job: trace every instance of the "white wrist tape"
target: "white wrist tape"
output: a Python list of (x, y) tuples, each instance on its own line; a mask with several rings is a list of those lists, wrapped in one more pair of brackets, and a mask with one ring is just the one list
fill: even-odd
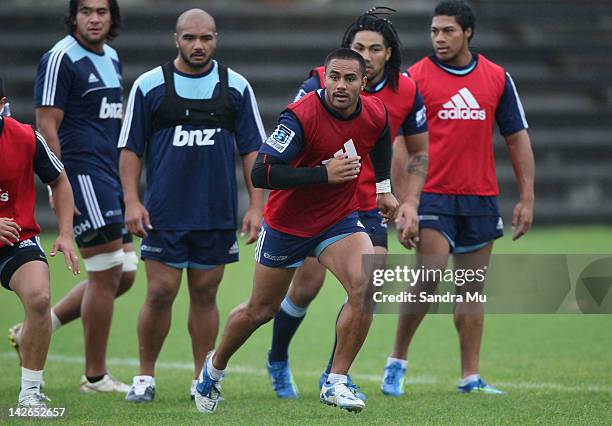
[(390, 179), (387, 179), (376, 183), (376, 193), (379, 194), (390, 193), (391, 191), (391, 183)]

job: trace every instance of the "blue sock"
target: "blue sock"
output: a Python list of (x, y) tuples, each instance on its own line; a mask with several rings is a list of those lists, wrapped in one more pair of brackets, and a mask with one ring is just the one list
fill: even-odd
[[(337, 335), (335, 332), (334, 343), (332, 350), (325, 373), (329, 375), (331, 371), (334, 356), (337, 344)], [(336, 325), (338, 321), (344, 307), (344, 304), (343, 304), (337, 316), (336, 323)]]
[(304, 317), (308, 308), (301, 308), (293, 304), (289, 298), (286, 296), (281, 304), (281, 308), (275, 317), (274, 322), (273, 329), (272, 346), (268, 356), (269, 362), (288, 361), (288, 351), (289, 345)]

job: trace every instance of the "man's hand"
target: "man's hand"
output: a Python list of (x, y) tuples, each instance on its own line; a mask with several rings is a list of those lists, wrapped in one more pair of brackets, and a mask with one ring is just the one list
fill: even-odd
[(397, 227), (398, 239), (402, 245), (408, 249), (416, 248), (417, 244), (419, 241), (419, 223), (417, 209), (414, 204), (404, 202), (398, 209), (395, 221)]
[(138, 201), (134, 201), (126, 204), (125, 213), (125, 224), (128, 232), (141, 238), (144, 238), (148, 235), (146, 231), (153, 229), (150, 220), (149, 214), (145, 207)]
[(263, 214), (260, 208), (254, 207), (250, 207), (247, 211), (244, 217), (242, 222), (241, 237), (245, 236), (248, 230), (249, 234), (246, 244), (248, 245), (256, 241), (258, 237), (259, 229), (263, 218)]
[(80, 274), (78, 259), (72, 243), (72, 238), (68, 236), (59, 235), (55, 241), (51, 250), (50, 255), (51, 257), (55, 257), (58, 251), (63, 253), (66, 263), (67, 269), (72, 271), (74, 275)]
[(8, 246), (13, 246), (13, 243), (19, 241), (21, 228), (12, 218), (0, 218), (0, 242)]
[(385, 193), (377, 194), (377, 205), (383, 217), (386, 221), (394, 219), (396, 214), (397, 209), (399, 204), (394, 195), (390, 193)]
[(515, 232), (513, 237), (513, 241), (514, 241), (520, 238), (529, 231), (533, 221), (533, 213), (534, 205), (533, 201), (525, 200), (520, 200), (516, 205), (513, 212), (512, 221), (512, 228)]
[(335, 184), (344, 183), (358, 178), (361, 164), (360, 161), (361, 159), (360, 155), (355, 157), (341, 158), (333, 158), (328, 161), (325, 166), (327, 170), (328, 182), (330, 184)]

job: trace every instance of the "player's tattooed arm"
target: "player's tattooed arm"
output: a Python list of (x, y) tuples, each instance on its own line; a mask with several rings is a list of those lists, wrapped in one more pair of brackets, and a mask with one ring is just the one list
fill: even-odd
[(410, 158), (408, 163), (407, 170), (408, 174), (415, 175), (421, 177), (424, 181), (427, 177), (429, 157), (428, 154), (419, 154)]
[(396, 219), (399, 240), (406, 247), (410, 249), (416, 247), (419, 241), (419, 232), (418, 209), (421, 192), (426, 180), (428, 171), (428, 133), (424, 132), (414, 135), (397, 137), (394, 144), (393, 167), (392, 167), (395, 191), (401, 203)]
[(392, 180), (395, 194), (400, 202), (410, 202), (418, 206), (418, 201), (427, 176), (429, 159), (428, 154), (428, 132), (407, 136), (397, 136), (393, 145)]

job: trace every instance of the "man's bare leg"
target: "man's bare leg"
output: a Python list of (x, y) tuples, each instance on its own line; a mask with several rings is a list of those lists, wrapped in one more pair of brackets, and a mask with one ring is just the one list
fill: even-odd
[[(84, 289), (81, 308), (81, 316), (84, 328), (85, 342), (85, 374), (89, 377), (100, 377), (107, 373), (106, 362), (106, 352), (113, 312), (114, 301), (120, 281), (122, 266), (118, 265), (104, 271), (88, 271), (88, 284)], [(84, 260), (100, 254), (111, 253), (122, 248), (122, 240), (118, 239), (102, 245), (79, 249)]]
[(367, 297), (369, 278), (363, 270), (363, 255), (375, 253), (369, 236), (363, 232), (357, 232), (332, 244), (323, 251), (319, 258), (320, 262), (328, 268), (342, 284), (347, 293), (347, 300), (336, 324), (337, 343), (331, 373), (346, 376), (353, 361), (365, 341), (373, 316), (372, 307), (368, 302)]
[[(435, 229), (425, 228), (420, 231), (420, 240), (417, 250), (417, 265), (423, 265), (427, 269), (442, 269), (446, 267), (449, 255), (450, 247), (449, 243), (445, 236)], [(401, 314), (398, 317), (398, 322), (393, 350), (390, 358), (406, 360), (409, 346), (415, 334), (417, 329), (426, 315), (426, 309), (422, 312)], [(436, 283), (426, 283), (428, 288), (433, 288)]]
[[(65, 325), (74, 320), (80, 318), (81, 314), (81, 306), (84, 292), (88, 281), (86, 280), (78, 283), (58, 302), (51, 308), (61, 325)], [(116, 293), (116, 298), (121, 296), (131, 288), (135, 279), (136, 271), (122, 271), (119, 286)], [(133, 243), (123, 245), (124, 253), (134, 252)]]
[(173, 302), (180, 288), (182, 270), (173, 268), (155, 260), (147, 259), (145, 263), (147, 278), (147, 293), (145, 301), (141, 309), (138, 321), (138, 335), (140, 358), (140, 375), (153, 377), (155, 373), (155, 364), (170, 328), (172, 307)]
[(188, 322), (188, 327), (191, 338), (194, 363), (194, 379), (197, 379), (203, 364), (206, 354), (214, 348), (219, 326), (219, 313), (216, 301), (217, 290), (224, 274), (224, 264), (211, 269), (206, 270), (188, 269), (188, 282), (190, 298), (190, 304)]
[[(479, 357), (484, 325), (484, 304), (475, 302), (466, 302), (456, 305), (454, 315), (454, 323), (459, 335), (461, 354), (461, 377), (465, 378), (471, 375), (479, 374)], [(473, 270), (484, 269), (489, 263), (493, 242), (476, 251), (468, 253), (454, 255), (454, 263), (456, 269)], [(482, 292), (485, 284), (470, 283), (457, 288), (458, 293), (465, 295), (466, 292)]]
[(289, 286), (295, 269), (272, 268), (256, 263), (251, 297), (245, 302), (237, 306), (230, 314), (219, 345), (212, 360), (212, 365), (218, 370), (224, 370), (230, 358), (246, 341), (257, 328), (271, 320), (278, 311)]

